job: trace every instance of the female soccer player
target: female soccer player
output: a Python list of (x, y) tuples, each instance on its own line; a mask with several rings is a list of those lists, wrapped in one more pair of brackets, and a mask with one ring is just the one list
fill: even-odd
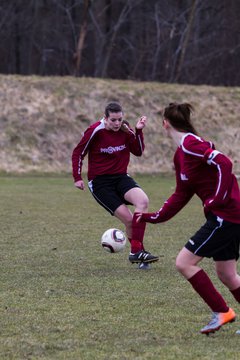
[(173, 140), (177, 148), (174, 158), (174, 162), (176, 174), (176, 189), (172, 195), (157, 212), (138, 214), (137, 221), (142, 222), (159, 223), (169, 220), (184, 207), (194, 194), (200, 198), (203, 204), (206, 222), (189, 240), (177, 256), (176, 263), (177, 270), (188, 280), (194, 289), (210, 307), (213, 313), (211, 321), (201, 329), (201, 333), (208, 334), (219, 330), (221, 326), (235, 320), (235, 312), (228, 306), (223, 298), (215, 288), (205, 271), (198, 266), (203, 257), (213, 258), (218, 277), (227, 287), (238, 302), (240, 302), (240, 277), (237, 273), (237, 261), (239, 257), (240, 227), (240, 195), (239, 188), (236, 178), (232, 172), (232, 163), (225, 155), (215, 149), (213, 144), (198, 136), (191, 122), (191, 114), (194, 108), (189, 104), (185, 103), (181, 104), (172, 103), (164, 109), (163, 118), (163, 126), (167, 133)]
[[(143, 264), (156, 262), (159, 258), (146, 251), (143, 245), (143, 241), (146, 224), (136, 222), (136, 212), (143, 212), (148, 211), (148, 197), (135, 181), (127, 173), (127, 169), (129, 162), (131, 153), (137, 156), (141, 156), (144, 149), (144, 141), (142, 129), (145, 127), (146, 117), (142, 116), (136, 123), (136, 133), (131, 129), (126, 121), (123, 120), (123, 113), (121, 105), (115, 102), (111, 102), (106, 106), (104, 117), (89, 127), (85, 132), (79, 143), (74, 150), (72, 156), (72, 161), (73, 177), (77, 188), (84, 190), (84, 182), (82, 178), (82, 165), (84, 157), (88, 152), (88, 187), (97, 202), (107, 210), (112, 215), (116, 216), (125, 226), (127, 235), (131, 245), (131, 251), (129, 255), (129, 261), (132, 263), (140, 263), (139, 268), (144, 268)], [(127, 206), (127, 205), (134, 205), (135, 209), (134, 215)]]

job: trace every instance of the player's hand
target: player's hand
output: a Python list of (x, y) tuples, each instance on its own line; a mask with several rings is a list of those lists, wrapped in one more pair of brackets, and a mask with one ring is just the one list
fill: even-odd
[(161, 222), (161, 220), (159, 216), (159, 211), (151, 213), (136, 213), (137, 219), (135, 220), (139, 223), (140, 222), (144, 222), (153, 223), (153, 224)]
[(142, 213), (136, 213), (136, 218), (137, 216), (136, 221), (138, 223), (142, 222), (141, 221)]
[(223, 205), (223, 202), (217, 202), (215, 198), (211, 198), (213, 199), (209, 199), (205, 200), (204, 205), (204, 213), (207, 214), (210, 212), (212, 212), (215, 207), (219, 205)]
[(211, 208), (211, 204), (213, 203), (214, 199), (207, 199), (204, 203), (204, 208)]
[(137, 122), (136, 127), (136, 129), (143, 129), (146, 125), (147, 118), (146, 116), (142, 116)]
[(84, 180), (83, 182), (83, 180), (79, 180), (74, 183), (75, 187), (76, 187), (81, 190), (85, 190)]

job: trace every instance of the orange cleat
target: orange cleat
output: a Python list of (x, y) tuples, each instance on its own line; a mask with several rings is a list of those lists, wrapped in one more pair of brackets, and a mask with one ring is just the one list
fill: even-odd
[(224, 324), (234, 322), (236, 317), (236, 315), (233, 309), (229, 308), (228, 312), (224, 313), (213, 312), (211, 321), (204, 327), (202, 328), (200, 332), (207, 335), (210, 333), (214, 333), (214, 332), (219, 330)]

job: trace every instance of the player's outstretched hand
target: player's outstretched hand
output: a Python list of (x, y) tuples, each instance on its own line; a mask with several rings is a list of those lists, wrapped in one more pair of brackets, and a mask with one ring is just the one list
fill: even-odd
[(142, 213), (136, 213), (136, 217), (137, 217), (136, 221), (137, 223), (141, 222)]
[(153, 223), (153, 224), (161, 222), (160, 218), (159, 217), (159, 211), (152, 213), (136, 213), (137, 219), (136, 221), (139, 223), (140, 222), (144, 222)]
[(136, 126), (137, 129), (142, 129), (144, 128), (146, 124), (147, 118), (146, 116), (143, 116), (139, 119), (138, 120)]
[(77, 188), (81, 190), (85, 190), (84, 180), (83, 182), (83, 180), (79, 180), (74, 183), (74, 184)]

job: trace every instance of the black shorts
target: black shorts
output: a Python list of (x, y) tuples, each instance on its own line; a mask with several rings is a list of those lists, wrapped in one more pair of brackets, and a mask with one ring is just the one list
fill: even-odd
[(128, 205), (132, 205), (124, 199), (124, 196), (127, 191), (131, 189), (139, 186), (134, 179), (127, 174), (120, 174), (116, 175), (101, 175), (88, 182), (88, 187), (97, 202), (113, 215), (115, 211), (120, 205), (124, 204)]
[(190, 239), (186, 244), (185, 247), (194, 254), (203, 257), (212, 258), (216, 261), (223, 261), (235, 259), (238, 260), (239, 256), (240, 232), (240, 224), (232, 223), (224, 220), (210, 213), (207, 217), (207, 221)]

